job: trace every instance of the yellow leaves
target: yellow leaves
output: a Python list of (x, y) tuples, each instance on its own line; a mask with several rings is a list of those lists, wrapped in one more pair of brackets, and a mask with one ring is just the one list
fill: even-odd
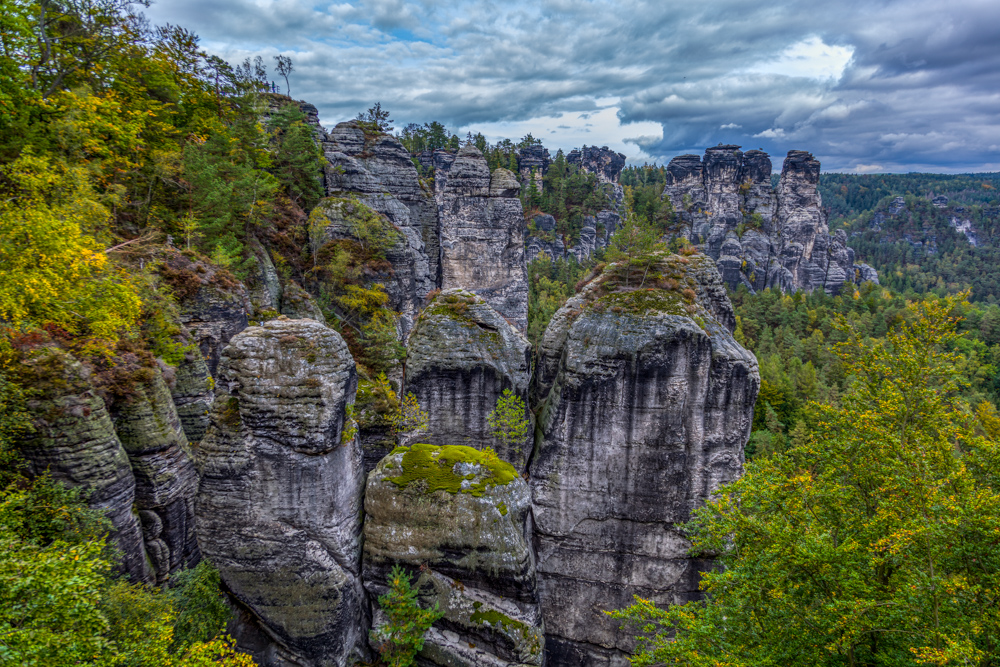
[(53, 323), (72, 333), (87, 335), (109, 342), (115, 340), (119, 332), (133, 325), (140, 314), (140, 302), (128, 275), (112, 266), (98, 243), (87, 231), (103, 226), (110, 214), (97, 200), (82, 168), (62, 166), (27, 152), (4, 169), (6, 177), (21, 189), (16, 195), (0, 203), (0, 316), (16, 329)]

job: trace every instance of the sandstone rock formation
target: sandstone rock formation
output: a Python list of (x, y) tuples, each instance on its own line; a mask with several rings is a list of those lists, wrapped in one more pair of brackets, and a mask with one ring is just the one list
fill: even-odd
[(541, 345), (537, 388), (543, 399), (539, 420), (540, 438), (530, 468), (540, 591), (547, 635), (548, 665), (623, 665), (632, 639), (600, 611), (625, 607), (636, 593), (662, 604), (684, 603), (697, 595), (698, 572), (709, 565), (687, 555), (688, 544), (678, 527), (718, 486), (739, 476), (759, 383), (756, 359), (732, 339), (733, 312), (714, 264), (709, 257), (662, 255), (653, 269), (655, 289), (635, 289), (639, 273), (626, 288), (621, 267), (612, 265), (555, 314)]
[(165, 280), (171, 287), (180, 307), (180, 320), (197, 342), (210, 372), (214, 376), (222, 349), (227, 345), (232, 337), (246, 328), (252, 307), (245, 286), (226, 271), (210, 263), (192, 259), (179, 251), (172, 251), (164, 258), (161, 271)]
[(567, 163), (578, 166), (582, 172), (595, 174), (601, 183), (617, 184), (621, 173), (625, 166), (627, 156), (610, 150), (607, 146), (599, 147), (584, 145), (582, 149), (574, 149), (567, 154)]
[(338, 197), (329, 197), (320, 202), (310, 215), (313, 251), (319, 261), (328, 261), (338, 242), (345, 241), (354, 245), (347, 248), (352, 251), (360, 247), (361, 253), (371, 254), (373, 244), (384, 248), (374, 253), (383, 262), (378, 271), (369, 271), (368, 286), (378, 283), (384, 286), (389, 297), (388, 306), (400, 314), (401, 336), (405, 337), (413, 326), (414, 319), (422, 306), (426, 293), (420, 285), (419, 272), (414, 263), (414, 253), (406, 235), (386, 218), (365, 203), (372, 201)]
[(367, 610), (360, 577), (361, 502), (364, 476), (351, 413), (356, 389), (356, 367), (341, 336), (315, 321), (278, 319), (240, 333), (222, 353), (210, 430), (200, 445), (202, 476), (197, 508), (197, 532), (202, 553), (219, 568), (223, 581), (236, 600), (256, 618), (273, 643), (259, 660), (268, 665), (344, 666), (360, 653), (367, 639)]
[(195, 535), (194, 504), (198, 486), (198, 475), (188, 450), (188, 443), (169, 390), (160, 369), (153, 367), (128, 395), (115, 403), (114, 425), (119, 438), (127, 454), (135, 480), (135, 500), (141, 519), (146, 550), (153, 568), (157, 584), (163, 585), (177, 569), (195, 565), (200, 558)]
[(174, 380), (170, 389), (173, 402), (184, 433), (189, 443), (197, 443), (202, 439), (209, 423), (209, 415), (213, 399), (212, 380), (205, 361), (198, 351), (187, 351), (174, 371)]
[(824, 289), (829, 293), (839, 293), (845, 283), (853, 284), (873, 275), (871, 267), (855, 263), (853, 250), (846, 246), (846, 235), (830, 235), (817, 186), (820, 166), (810, 153), (791, 150), (785, 160), (778, 188), (771, 190), (771, 162), (766, 153), (754, 149), (743, 153), (736, 145), (721, 145), (707, 149), (703, 160), (692, 154), (676, 157), (668, 165), (664, 197), (669, 198), (681, 221), (678, 233), (699, 245), (716, 261), (723, 280), (733, 288), (742, 284), (753, 290), (775, 287), (784, 291)]
[[(500, 667), (543, 664), (544, 637), (538, 602), (529, 520), (530, 497), (527, 485), (509, 464), (467, 447), (416, 444), (398, 449), (386, 457), (369, 476), (365, 497), (364, 556), (364, 581), (373, 601), (387, 590), (386, 581), (392, 565), (399, 564), (412, 572), (420, 570), (418, 581), (424, 605), (438, 604), (444, 615), (426, 636), (421, 665)], [(380, 614), (376, 609), (376, 633)]]
[(326, 170), (326, 193), (333, 196), (355, 195), (372, 209), (386, 216), (405, 236), (415, 283), (414, 299), (420, 300), (437, 285), (439, 270), (439, 234), (436, 204), (433, 191), (427, 183), (421, 180), (405, 148), (391, 135), (367, 135), (356, 120), (336, 125), (322, 145), (329, 164)]
[(43, 348), (26, 354), (18, 368), (20, 385), (33, 389), (25, 404), (33, 418), (34, 429), (19, 447), (29, 465), (29, 471), (33, 476), (49, 472), (54, 479), (73, 487), (83, 487), (89, 494), (87, 500), (90, 508), (104, 510), (112, 526), (110, 540), (121, 553), (120, 568), (135, 582), (149, 582), (153, 579), (147, 563), (138, 513), (133, 509), (136, 500), (135, 481), (126, 452), (119, 440), (102, 398), (95, 392), (88, 370), (66, 352), (55, 348)]
[[(521, 332), (499, 315), (482, 298), (462, 289), (450, 289), (440, 293), (424, 311), (409, 338), (406, 363), (405, 391), (413, 393), (429, 417), (428, 434), (422, 438), (434, 445), (466, 445), (478, 449), (491, 445), (502, 459), (513, 464), (517, 470), (523, 470), (532, 447), (532, 437), (510, 448), (489, 435), (487, 417), (505, 389), (510, 389), (527, 404), (530, 376), (530, 345)], [(526, 407), (524, 418), (532, 419)]]
[(460, 150), (443, 179), (435, 176), (441, 235), (441, 289), (463, 287), (481, 296), (499, 313), (523, 331), (527, 328), (528, 287), (524, 248), (524, 223), (522, 206), (518, 196), (520, 185), (516, 177), (506, 169), (497, 168), (491, 176), (485, 158), (473, 145), (467, 145)]

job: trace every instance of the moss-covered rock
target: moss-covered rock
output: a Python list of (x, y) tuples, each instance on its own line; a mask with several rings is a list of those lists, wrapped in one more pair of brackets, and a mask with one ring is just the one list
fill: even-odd
[(718, 273), (709, 257), (662, 254), (626, 275), (623, 265), (610, 265), (555, 314), (543, 338), (538, 366), (539, 436), (530, 470), (542, 606), (548, 635), (549, 665), (624, 664), (635, 639), (600, 611), (627, 606), (636, 594), (661, 604), (684, 603), (698, 596), (698, 573), (711, 567), (711, 562), (688, 556), (689, 544), (680, 525), (721, 485), (739, 477), (760, 379), (755, 358), (732, 338), (733, 314)]
[[(530, 345), (520, 331), (497, 313), (483, 298), (463, 289), (451, 289), (440, 292), (423, 311), (408, 341), (405, 381), (405, 391), (415, 395), (422, 409), (428, 412), (427, 442), (440, 445), (465, 445), (477, 448), (489, 446), (519, 470), (523, 470), (531, 450), (531, 434), (522, 442), (506, 445), (491, 435), (487, 419), (505, 389), (509, 389), (526, 403), (530, 380)], [(524, 418), (530, 422), (534, 419), (525, 407)]]
[(137, 582), (151, 581), (138, 515), (135, 509), (135, 481), (126, 452), (119, 440), (103, 400), (94, 389), (89, 371), (68, 353), (54, 347), (43, 347), (24, 354), (16, 369), (18, 383), (32, 389), (26, 404), (32, 416), (34, 429), (20, 446), (33, 474), (50, 473), (53, 478), (69, 485), (86, 489), (90, 507), (104, 510), (113, 527), (111, 541), (121, 553), (121, 569)]
[(208, 366), (198, 350), (189, 350), (174, 370), (174, 381), (170, 389), (176, 411), (185, 435), (190, 443), (198, 443), (203, 438), (209, 423), (209, 414), (213, 399), (214, 380), (209, 373)]
[(527, 518), (530, 502), (527, 485), (511, 465), (489, 452), (466, 447), (419, 444), (399, 448), (384, 458), (368, 477), (365, 499), (364, 581), (373, 598), (385, 592), (388, 572), (395, 563), (420, 574), (417, 581), (424, 605), (438, 604), (445, 615), (428, 634), (422, 659), (433, 665), (541, 665), (544, 646)]
[(200, 558), (195, 534), (194, 506), (198, 485), (198, 475), (189, 453), (187, 440), (167, 385), (159, 368), (155, 367), (148, 381), (139, 383), (131, 394), (116, 401), (114, 408), (114, 425), (119, 438), (128, 455), (136, 484), (135, 500), (142, 520), (145, 542), (158, 584), (163, 584), (176, 569), (193, 566)]

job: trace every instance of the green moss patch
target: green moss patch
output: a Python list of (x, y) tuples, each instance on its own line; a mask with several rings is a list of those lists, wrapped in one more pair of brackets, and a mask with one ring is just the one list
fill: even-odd
[[(426, 494), (441, 490), (451, 493), (467, 493), (480, 498), (489, 486), (504, 486), (519, 476), (512, 466), (489, 452), (483, 452), (470, 447), (457, 445), (437, 446), (426, 444), (415, 444), (410, 447), (397, 447), (392, 454), (403, 454), (401, 462), (402, 471), (399, 476), (386, 479), (402, 489), (413, 483), (423, 483)], [(462, 463), (477, 465), (480, 470), (478, 475), (469, 476), (455, 471), (455, 467)]]
[(528, 646), (532, 653), (539, 653), (542, 648), (537, 635), (531, 627), (504, 614), (494, 609), (483, 610), (481, 602), (474, 602), (474, 611), (470, 618), (471, 622), (478, 625), (485, 625), (495, 630), (502, 631), (512, 634), (520, 634), (522, 639)]

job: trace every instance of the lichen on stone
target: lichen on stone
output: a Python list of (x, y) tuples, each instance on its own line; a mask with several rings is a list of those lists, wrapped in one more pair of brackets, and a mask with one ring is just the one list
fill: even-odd
[(397, 447), (391, 454), (401, 454), (401, 474), (387, 479), (402, 489), (413, 483), (424, 483), (426, 494), (441, 490), (452, 494), (467, 493), (480, 498), (489, 486), (504, 486), (519, 476), (512, 466), (489, 451), (480, 451), (470, 447), (458, 445), (437, 446), (418, 443), (408, 447)]

